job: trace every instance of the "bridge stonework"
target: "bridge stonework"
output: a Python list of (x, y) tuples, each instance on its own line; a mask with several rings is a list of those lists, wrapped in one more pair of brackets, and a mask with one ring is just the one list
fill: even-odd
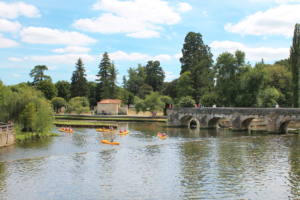
[(195, 121), (197, 123), (197, 127), (202, 128), (217, 128), (218, 124), (218, 120), (225, 118), (229, 120), (232, 124), (232, 130), (248, 130), (253, 119), (259, 119), (264, 122), (267, 126), (269, 132), (286, 132), (289, 122), (294, 121), (300, 121), (300, 109), (294, 108), (233, 108), (225, 108), (172, 108), (167, 110), (168, 126), (189, 126), (191, 121)]

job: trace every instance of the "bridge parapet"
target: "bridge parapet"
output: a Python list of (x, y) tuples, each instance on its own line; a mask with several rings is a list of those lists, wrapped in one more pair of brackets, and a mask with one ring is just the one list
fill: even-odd
[(287, 126), (290, 121), (300, 121), (300, 109), (294, 108), (237, 108), (221, 107), (219, 108), (172, 108), (167, 110), (168, 122), (168, 126), (189, 126), (190, 121), (193, 120), (199, 122), (201, 128), (216, 128), (219, 119), (225, 118), (231, 121), (233, 129), (238, 130), (248, 130), (250, 125), (251, 121), (256, 118), (265, 121), (268, 127), (268, 131), (273, 132), (286, 132)]

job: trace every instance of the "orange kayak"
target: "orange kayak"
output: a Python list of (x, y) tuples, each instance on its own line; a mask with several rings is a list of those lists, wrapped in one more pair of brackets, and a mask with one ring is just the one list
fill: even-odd
[(158, 137), (164, 139), (168, 138), (165, 136), (160, 135), (162, 134), (158, 134)]
[(73, 131), (69, 131), (63, 130), (62, 128), (58, 130), (61, 132), (65, 132), (72, 133), (75, 131), (71, 130)]
[(97, 131), (102, 132), (116, 132), (114, 129), (113, 131), (109, 130), (97, 129), (96, 128)]
[(124, 135), (129, 134), (129, 131), (127, 131), (125, 132), (120, 133), (119, 131), (118, 135)]
[(119, 145), (119, 142), (111, 142), (108, 140), (101, 140), (102, 143), (107, 144), (115, 145)]

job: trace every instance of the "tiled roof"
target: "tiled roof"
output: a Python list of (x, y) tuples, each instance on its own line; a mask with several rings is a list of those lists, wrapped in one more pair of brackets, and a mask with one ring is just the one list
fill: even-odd
[(106, 104), (119, 104), (123, 101), (122, 100), (116, 99), (104, 99), (99, 102), (97, 103)]

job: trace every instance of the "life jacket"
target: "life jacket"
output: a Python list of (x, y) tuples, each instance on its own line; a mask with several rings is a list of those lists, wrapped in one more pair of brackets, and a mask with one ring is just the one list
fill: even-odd
[(105, 130), (105, 127), (103, 127), (103, 130)]
[(125, 128), (124, 132), (127, 132)]
[(167, 134), (163, 133), (163, 137), (167, 136), (165, 135)]
[(122, 130), (120, 130), (120, 133), (122, 133)]

